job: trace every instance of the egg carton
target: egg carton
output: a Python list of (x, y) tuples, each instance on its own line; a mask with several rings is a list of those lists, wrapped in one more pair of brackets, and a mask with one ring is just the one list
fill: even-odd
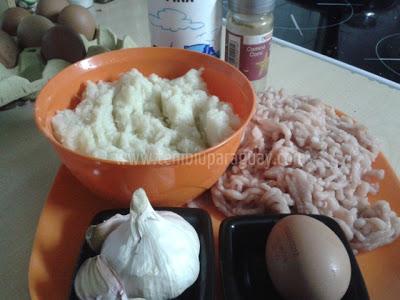
[[(8, 69), (0, 63), (0, 110), (5, 110), (22, 105), (28, 101), (34, 101), (38, 93), (50, 79), (62, 70), (67, 67), (70, 63), (61, 59), (52, 59), (45, 63), (40, 53), (40, 48), (26, 48), (20, 53), (17, 66), (11, 69)], [(109, 28), (100, 26), (97, 30), (95, 40), (89, 41), (81, 34), (87, 53), (87, 57), (113, 50), (128, 48), (135, 48), (137, 45), (130, 36), (126, 36), (121, 39)]]

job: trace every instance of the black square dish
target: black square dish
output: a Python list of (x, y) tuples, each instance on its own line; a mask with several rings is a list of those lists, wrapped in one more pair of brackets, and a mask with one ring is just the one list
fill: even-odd
[[(213, 234), (211, 221), (207, 212), (201, 209), (193, 208), (168, 208), (160, 207), (155, 210), (166, 210), (174, 212), (181, 216), (193, 226), (199, 236), (200, 244), (200, 272), (196, 282), (183, 293), (175, 299), (180, 300), (214, 300), (215, 280), (215, 255)], [(109, 210), (98, 213), (93, 219), (91, 223), (93, 225), (98, 224), (108, 219), (117, 213), (122, 214), (128, 214), (130, 209), (121, 209), (119, 210)], [(83, 245), (73, 277), (74, 279), (79, 268), (85, 260), (98, 254), (91, 250), (86, 240)], [(72, 287), (70, 296), (70, 300), (78, 300), (75, 290), (72, 282)]]
[[(224, 296), (226, 300), (269, 299), (283, 299), (275, 289), (271, 280), (268, 275), (265, 257), (265, 245), (272, 228), (278, 221), (287, 215), (282, 214), (280, 215), (265, 215), (232, 217), (224, 220), (220, 228), (219, 239), (220, 237), (220, 261)], [(351, 278), (348, 290), (342, 300), (352, 299), (353, 300), (365, 300), (369, 299), (368, 293), (361, 273), (353, 253), (347, 240), (339, 225), (332, 219), (326, 216), (314, 215), (309, 215), (322, 222), (335, 232), (343, 243), (349, 256), (351, 264)]]

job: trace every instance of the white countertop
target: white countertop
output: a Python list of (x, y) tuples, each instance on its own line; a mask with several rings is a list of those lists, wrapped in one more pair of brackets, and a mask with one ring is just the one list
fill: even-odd
[[(51, 147), (36, 129), (33, 117), (33, 105), (30, 104), (0, 113), (0, 271), (0, 299), (29, 299), (27, 274), (31, 249), (38, 219), (45, 200), (60, 163)], [(397, 136), (400, 128), (400, 91), (352, 73), (337, 66), (292, 49), (273, 44), (269, 74), (269, 84), (276, 88), (285, 88), (288, 92), (318, 97), (347, 113), (370, 128), (371, 132), (381, 140), (383, 151), (398, 174), (400, 174), (400, 140)], [(110, 4), (97, 6), (98, 22), (107, 25), (120, 34), (129, 34), (141, 45), (147, 45), (149, 41), (145, 6), (146, 0), (116, 0)]]

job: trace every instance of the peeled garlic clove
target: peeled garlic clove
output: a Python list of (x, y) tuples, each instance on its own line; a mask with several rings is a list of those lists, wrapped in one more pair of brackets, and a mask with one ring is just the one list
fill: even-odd
[(114, 300), (128, 300), (128, 298), (122, 284), (116, 274), (106, 262), (101, 255), (96, 256), (86, 260), (79, 269), (74, 282), (74, 288), (79, 299)]
[(117, 214), (100, 224), (90, 226), (86, 232), (85, 238), (89, 245), (92, 250), (96, 252), (99, 252), (104, 241), (110, 233), (123, 223), (129, 219), (129, 215), (130, 214), (126, 215)]

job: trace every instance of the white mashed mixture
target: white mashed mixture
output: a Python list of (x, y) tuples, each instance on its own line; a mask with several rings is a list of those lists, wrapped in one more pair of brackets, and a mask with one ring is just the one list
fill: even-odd
[(165, 79), (153, 74), (147, 78), (137, 70), (133, 70), (121, 76), (119, 80), (113, 83), (105, 82), (94, 83), (89, 81), (82, 100), (74, 110), (68, 109), (57, 113), (51, 121), (56, 138), (66, 147), (82, 154), (99, 158), (120, 161), (135, 162), (176, 158), (181, 155), (198, 152), (221, 142), (234, 132), (240, 123), (239, 118), (234, 114), (230, 105), (220, 101), (218, 97), (209, 95), (205, 83), (201, 77), (201, 70), (192, 69), (182, 77), (172, 80)]

